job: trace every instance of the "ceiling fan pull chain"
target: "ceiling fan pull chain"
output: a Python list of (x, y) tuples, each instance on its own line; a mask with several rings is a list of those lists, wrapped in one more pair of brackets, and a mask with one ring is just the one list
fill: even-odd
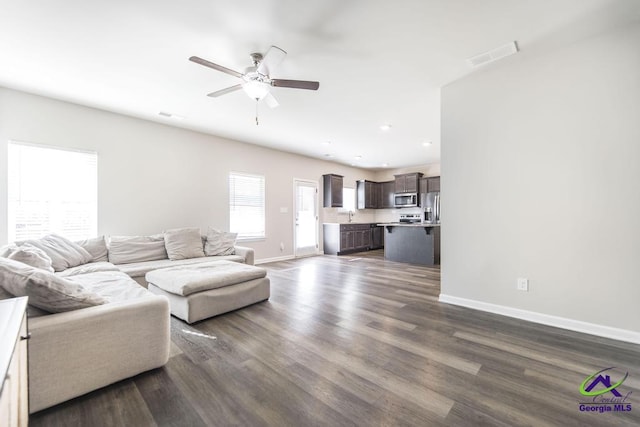
[(256, 99), (256, 114), (255, 118), (256, 122), (256, 126), (260, 125), (259, 124), (258, 115), (258, 99)]

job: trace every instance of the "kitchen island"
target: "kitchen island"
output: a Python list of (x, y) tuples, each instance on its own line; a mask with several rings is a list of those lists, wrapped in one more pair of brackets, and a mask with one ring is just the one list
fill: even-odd
[(431, 266), (440, 264), (440, 224), (414, 223), (382, 223), (377, 225), (384, 227), (384, 249), (385, 259), (393, 261)]

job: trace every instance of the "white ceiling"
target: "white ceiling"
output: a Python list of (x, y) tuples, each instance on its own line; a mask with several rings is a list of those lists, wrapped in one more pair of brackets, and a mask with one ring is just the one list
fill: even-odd
[[(520, 54), (569, 42), (640, 18), (640, 0), (240, 0), (236, 1), (66, 0), (34, 1), (0, 0), (0, 85), (185, 128), (325, 159), (328, 153), (333, 161), (368, 168), (398, 168), (440, 161), (439, 88), (473, 71), (465, 64), (467, 58), (515, 40), (521, 49)], [(250, 64), (249, 52), (265, 52), (272, 44), (287, 50), (288, 56), (271, 77), (321, 81), (318, 92), (280, 88), (271, 89), (281, 106), (273, 110), (259, 103), (260, 126), (255, 125), (255, 102), (239, 91), (214, 99), (204, 95), (239, 82), (233, 77), (188, 61), (193, 54), (241, 72)], [(160, 110), (185, 117), (172, 119), (159, 116)], [(379, 125), (392, 123), (391, 131), (381, 131)]]

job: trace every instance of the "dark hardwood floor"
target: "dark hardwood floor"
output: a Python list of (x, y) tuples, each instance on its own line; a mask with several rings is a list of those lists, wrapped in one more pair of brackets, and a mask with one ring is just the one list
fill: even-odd
[[(640, 346), (539, 325), (438, 302), (440, 270), (385, 261), (380, 250), (351, 256), (320, 256), (264, 265), (271, 280), (271, 300), (191, 325), (172, 318), (172, 355), (167, 365), (33, 415), (30, 420), (32, 426), (411, 426), (517, 426), (640, 425)], [(580, 412), (578, 402), (587, 400), (578, 391), (586, 377), (609, 366), (630, 374), (618, 391), (633, 405), (631, 412)]]

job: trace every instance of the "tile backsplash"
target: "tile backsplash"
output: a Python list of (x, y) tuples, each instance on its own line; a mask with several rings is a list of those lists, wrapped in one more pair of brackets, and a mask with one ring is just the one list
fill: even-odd
[[(369, 223), (398, 222), (401, 213), (409, 214), (410, 213), (421, 213), (420, 208), (403, 208), (401, 209), (373, 209), (355, 210), (352, 220), (352, 222), (359, 223)], [(321, 223), (348, 223), (349, 219), (348, 212), (337, 208), (322, 208), (321, 219)]]

